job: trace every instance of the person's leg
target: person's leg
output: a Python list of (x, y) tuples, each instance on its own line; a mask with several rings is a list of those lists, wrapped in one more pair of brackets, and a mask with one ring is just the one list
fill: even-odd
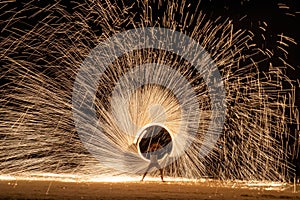
[(163, 170), (159, 164), (157, 163), (156, 162), (155, 166), (158, 170), (159, 169), (161, 177), (161, 179), (164, 183), (163, 176)]
[(152, 164), (150, 163), (145, 172), (141, 180), (142, 181), (143, 181), (148, 171), (152, 168)]
[(146, 171), (143, 176), (141, 180), (142, 181), (143, 181), (147, 173), (147, 171)]
[(160, 170), (161, 178), (162, 182), (164, 182), (163, 177), (163, 169), (158, 169)]

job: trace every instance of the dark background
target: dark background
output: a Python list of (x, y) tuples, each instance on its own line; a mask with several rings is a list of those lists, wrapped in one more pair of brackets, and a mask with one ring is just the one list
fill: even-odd
[[(186, 4), (190, 3), (189, 12), (203, 12), (213, 20), (220, 16), (233, 20), (234, 28), (239, 29), (251, 30), (255, 35), (254, 42), (261, 44), (261, 48), (276, 49), (279, 34), (283, 34), (292, 38), (296, 41), (297, 45), (291, 44), (287, 49), (288, 53), (287, 62), (295, 68), (295, 70), (286, 70), (287, 75), (294, 80), (300, 77), (300, 55), (299, 57), (300, 30), (299, 26), (300, 22), (300, 1), (294, 0), (274, 0), (270, 1), (254, 0), (202, 0), (197, 8), (194, 0), (187, 0)], [(14, 1), (0, 2), (0, 41), (12, 34), (16, 34), (20, 37), (30, 30), (49, 14), (59, 17), (63, 23), (62, 13), (56, 13), (45, 11), (40, 11), (46, 8), (58, 3), (71, 15), (77, 10), (78, 3), (71, 1), (55, 1), (51, 0), (47, 1), (37, 0), (32, 1), (24, 0), (18, 0)], [(120, 8), (126, 4), (132, 6), (131, 12), (141, 13), (143, 8), (134, 1), (130, 0), (129, 1), (119, 2), (115, 1)], [(88, 19), (88, 24), (93, 32), (98, 35), (101, 35), (101, 24), (95, 22), (100, 19)], [(153, 19), (163, 15), (164, 7), (159, 10), (154, 9)], [(300, 106), (299, 84), (294, 84), (298, 87), (297, 92), (296, 104)], [(258, 28), (265, 21), (268, 25), (265, 32)], [(157, 0), (152, 2), (150, 1), (149, 5), (153, 4), (153, 8), (157, 7)], [(30, 10), (24, 10), (29, 4), (32, 5)], [(280, 61), (275, 58), (272, 62), (280, 64)], [(265, 35), (265, 39), (262, 39), (261, 34)], [(279, 5), (286, 5), (286, 8)], [(241, 22), (240, 19), (245, 16)], [(14, 18), (14, 20), (9, 19)]]

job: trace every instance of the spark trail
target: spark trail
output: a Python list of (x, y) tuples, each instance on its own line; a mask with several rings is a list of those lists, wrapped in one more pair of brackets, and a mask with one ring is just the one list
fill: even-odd
[[(219, 18), (211, 19), (201, 11), (201, 3), (197, 4), (156, 1), (136, 1), (132, 4), (90, 1), (80, 4), (74, 2), (71, 10), (58, 1), (43, 6), (32, 3), (24, 3), (22, 9), (16, 12), (9, 2), (0, 3), (1, 9), (6, 10), (3, 14), (11, 17), (0, 22), (3, 27), (0, 39), (1, 76), (0, 121), (0, 174), (38, 173), (37, 172), (69, 173), (92, 176), (98, 174), (117, 175), (126, 172), (107, 165), (129, 167), (133, 173), (138, 173), (149, 164), (137, 154), (137, 147), (133, 146), (137, 131), (151, 123), (160, 123), (167, 127), (173, 137), (187, 138), (187, 131), (178, 131), (182, 125), (196, 135), (189, 145), (183, 149), (181, 155), (165, 166), (165, 173), (171, 177), (199, 178), (208, 176), (222, 179), (265, 180), (287, 180), (293, 171), (293, 166), (287, 159), (295, 153), (294, 137), (290, 132), (288, 123), (298, 123), (298, 112), (294, 106), (294, 82), (284, 74), (284, 68), (291, 68), (284, 58), (288, 53), (288, 46), (296, 42), (283, 34), (278, 35), (278, 48), (284, 56), (281, 57), (271, 49), (263, 49), (252, 40), (257, 36), (250, 30), (236, 29), (230, 19)], [(226, 94), (226, 115), (222, 133), (212, 151), (204, 158), (199, 157), (199, 150), (203, 142), (203, 138), (213, 117), (211, 99), (207, 85), (203, 78), (187, 60), (171, 52), (151, 48), (127, 52), (109, 65), (99, 80), (94, 104), (99, 124), (110, 143), (98, 145), (99, 151), (104, 154), (102, 163), (86, 150), (74, 126), (72, 96), (76, 76), (82, 64), (91, 51), (101, 42), (123, 31), (142, 27), (163, 27), (183, 33), (199, 43), (208, 52), (221, 74)], [(168, 73), (161, 67), (154, 68), (156, 73), (150, 70), (143, 71), (145, 77), (160, 79), (179, 91), (183, 83), (174, 78), (178, 75), (183, 76), (195, 94), (194, 98), (181, 102), (169, 88), (154, 84), (147, 84), (128, 92), (125, 88), (132, 88), (130, 80), (141, 77), (129, 75), (136, 67), (155, 62), (158, 66), (165, 65), (172, 69)], [(124, 84), (122, 96), (113, 100), (113, 95), (120, 84)], [(40, 21), (32, 24), (23, 19), (26, 14), (29, 19), (39, 16)], [(183, 148), (181, 142), (173, 143), (174, 150)], [(275, 64), (270, 61), (275, 57), (280, 57), (281, 64)], [(132, 155), (130, 164), (123, 158), (128, 154)], [(129, 102), (128, 108), (122, 107), (122, 101)], [(267, 24), (263, 23), (260, 29), (267, 29)], [(185, 108), (190, 108), (189, 112), (184, 116)], [(182, 46), (183, 50), (189, 52), (189, 48)], [(139, 163), (135, 170), (132, 163)], [(130, 127), (130, 123), (135, 123), (135, 128)], [(209, 64), (204, 60), (203, 65)]]

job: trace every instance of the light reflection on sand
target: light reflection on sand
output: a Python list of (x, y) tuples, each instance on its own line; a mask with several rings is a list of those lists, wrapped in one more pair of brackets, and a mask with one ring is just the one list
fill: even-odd
[[(97, 183), (114, 182), (118, 183), (125, 182), (139, 182), (141, 177), (137, 176), (127, 176), (123, 175), (117, 176), (100, 176), (102, 175), (94, 176), (89, 175), (67, 174), (43, 173), (36, 173), (34, 174), (10, 175), (0, 175), (0, 181), (20, 181), (24, 180), (29, 181), (49, 181), (81, 183), (87, 182), (88, 183)], [(175, 183), (176, 184), (180, 183), (184, 185), (190, 185), (204, 184), (211, 187), (239, 188), (265, 190), (283, 191), (292, 187), (292, 185), (287, 183), (266, 181), (241, 181), (237, 180), (233, 181), (226, 181), (216, 180), (209, 178), (196, 179), (178, 178), (166, 177), (165, 179), (167, 184)], [(145, 181), (140, 183), (155, 182), (160, 182), (160, 179), (157, 177), (147, 177)]]

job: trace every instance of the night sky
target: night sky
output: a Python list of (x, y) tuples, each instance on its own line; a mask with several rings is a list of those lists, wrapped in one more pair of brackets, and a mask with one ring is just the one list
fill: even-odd
[[(255, 33), (254, 41), (261, 45), (261, 49), (268, 48), (276, 50), (278, 35), (282, 33), (294, 39), (297, 43), (297, 45), (291, 44), (287, 49), (289, 53), (287, 60), (289, 64), (296, 68), (293, 70), (287, 70), (287, 74), (291, 79), (295, 80), (299, 78), (300, 62), (299, 52), (300, 34), (299, 23), (300, 25), (300, 1), (295, 0), (291, 1), (285, 0), (274, 0), (270, 1), (254, 0), (222, 0), (202, 0), (200, 4), (200, 11), (204, 13), (212, 19), (216, 19), (219, 16), (233, 20), (234, 27), (236, 30), (241, 29), (250, 30)], [(52, 5), (57, 2), (62, 6), (72, 15), (76, 9), (76, 5), (73, 1), (39, 1), (18, 0), (14, 1), (6, 1), (0, 4), (0, 20), (1, 40), (3, 40), (10, 35), (16, 33), (21, 36), (37, 24), (40, 20), (45, 18), (50, 13), (41, 10)], [(121, 8), (123, 4), (132, 5), (132, 12), (141, 12), (141, 8), (137, 4), (133, 4), (134, 1), (129, 1), (121, 2), (121, 0), (118, 4)], [(90, 19), (89, 24), (92, 30), (97, 34), (101, 35), (101, 28), (94, 19)], [(265, 21), (268, 25), (265, 32), (258, 28)], [(155, 12), (154, 18), (162, 14), (164, 12), (162, 8), (161, 10)], [(35, 9), (25, 10), (23, 9), (30, 4), (34, 5)], [(193, 0), (187, 0), (186, 4), (194, 5)], [(297, 105), (300, 105), (300, 96), (298, 91)], [(61, 17), (61, 13), (52, 13), (54, 16)], [(195, 11), (195, 7), (191, 6), (188, 8)], [(265, 39), (260, 36), (263, 32)], [(271, 61), (275, 63), (279, 61), (273, 60)], [(61, 19), (62, 24), (64, 19)], [(11, 20), (13, 18), (18, 20)]]

